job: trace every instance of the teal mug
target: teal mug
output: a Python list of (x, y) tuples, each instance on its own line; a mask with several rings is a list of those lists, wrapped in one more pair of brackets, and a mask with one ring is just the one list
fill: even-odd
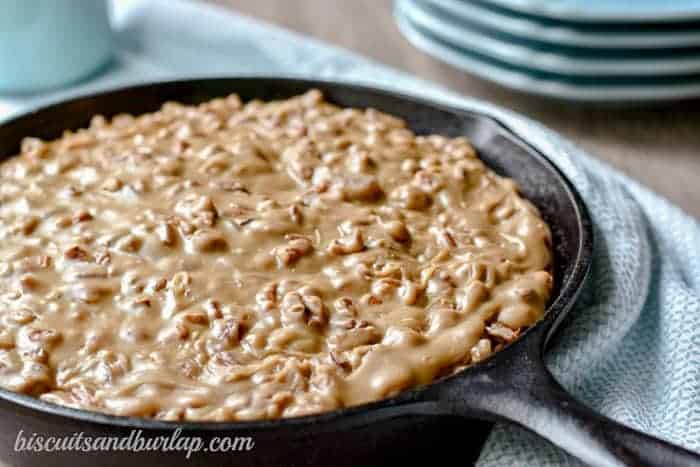
[(95, 71), (107, 62), (111, 54), (112, 40), (109, 19), (109, 5), (107, 0), (0, 0), (0, 92), (32, 92), (53, 88), (76, 81)]

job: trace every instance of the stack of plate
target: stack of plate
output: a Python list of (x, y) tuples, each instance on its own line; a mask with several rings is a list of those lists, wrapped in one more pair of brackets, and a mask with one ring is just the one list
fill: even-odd
[(508, 87), (532, 93), (572, 100), (611, 102), (669, 100), (700, 96), (700, 0), (397, 0), (395, 12), (401, 32), (418, 48), (452, 65)]

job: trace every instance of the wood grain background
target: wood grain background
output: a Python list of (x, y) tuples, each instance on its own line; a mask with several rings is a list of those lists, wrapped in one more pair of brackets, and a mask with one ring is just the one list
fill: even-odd
[(598, 108), (534, 97), (500, 88), (442, 63), (413, 48), (400, 34), (393, 20), (391, 0), (205, 0), (236, 10), (241, 13), (280, 25), (360, 53), (389, 65), (440, 83), (465, 95), (478, 97), (515, 110), (539, 121), (563, 134), (595, 156), (606, 161), (679, 205), (687, 212), (700, 219), (700, 100), (689, 101), (650, 108)]

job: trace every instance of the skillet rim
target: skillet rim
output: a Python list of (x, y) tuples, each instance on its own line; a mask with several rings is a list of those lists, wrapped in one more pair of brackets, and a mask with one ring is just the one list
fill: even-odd
[(64, 406), (44, 401), (34, 397), (0, 388), (0, 399), (41, 414), (101, 425), (152, 431), (173, 430), (211, 432), (220, 431), (258, 431), (282, 427), (304, 426), (349, 419), (354, 416), (370, 414), (381, 409), (400, 411), (408, 405), (427, 405), (438, 402), (424, 397), (437, 386), (497, 365), (519, 351), (527, 351), (526, 345), (539, 342), (539, 348), (544, 349), (550, 337), (574, 303), (586, 280), (592, 263), (593, 241), (593, 226), (588, 210), (580, 194), (566, 175), (541, 151), (500, 120), (485, 113), (464, 109), (386, 88), (339, 80), (307, 79), (294, 76), (276, 76), (253, 75), (249, 76), (221, 76), (152, 81), (109, 88), (95, 92), (72, 94), (61, 100), (42, 105), (0, 121), (0, 128), (43, 114), (58, 112), (64, 106), (94, 99), (106, 98), (110, 95), (122, 92), (136, 92), (168, 85), (200, 86), (217, 82), (258, 81), (267, 86), (284, 83), (303, 86), (309, 89), (316, 87), (329, 87), (359, 95), (363, 98), (374, 96), (398, 99), (411, 104), (430, 108), (458, 116), (468, 116), (489, 124), (511, 143), (517, 145), (552, 171), (560, 180), (573, 207), (580, 239), (569, 278), (561, 284), (558, 295), (545, 311), (543, 318), (524, 332), (517, 340), (480, 362), (468, 366), (452, 375), (439, 379), (427, 385), (403, 391), (391, 397), (367, 403), (299, 417), (242, 421), (209, 422), (197, 421), (167, 421), (131, 416), (120, 416)]

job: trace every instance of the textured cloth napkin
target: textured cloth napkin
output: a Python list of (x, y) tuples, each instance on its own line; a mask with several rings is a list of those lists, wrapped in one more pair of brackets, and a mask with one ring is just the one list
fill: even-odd
[[(115, 8), (117, 50), (113, 62), (95, 78), (68, 90), (42, 96), (0, 97), (0, 119), (46, 102), (116, 85), (168, 78), (226, 75), (298, 75), (367, 83), (494, 115), (541, 150), (572, 180), (585, 199), (595, 222), (596, 245), (592, 278), (548, 354), (548, 364), (559, 381), (577, 397), (591, 407), (619, 421), (700, 452), (700, 225), (680, 210), (619, 173), (593, 159), (541, 125), (493, 105), (455, 95), (439, 87), (342, 50), (214, 7), (182, 0), (118, 1)], [(498, 424), (488, 440), (479, 460), (480, 466), (581, 465), (576, 461), (545, 441), (518, 428)]]

